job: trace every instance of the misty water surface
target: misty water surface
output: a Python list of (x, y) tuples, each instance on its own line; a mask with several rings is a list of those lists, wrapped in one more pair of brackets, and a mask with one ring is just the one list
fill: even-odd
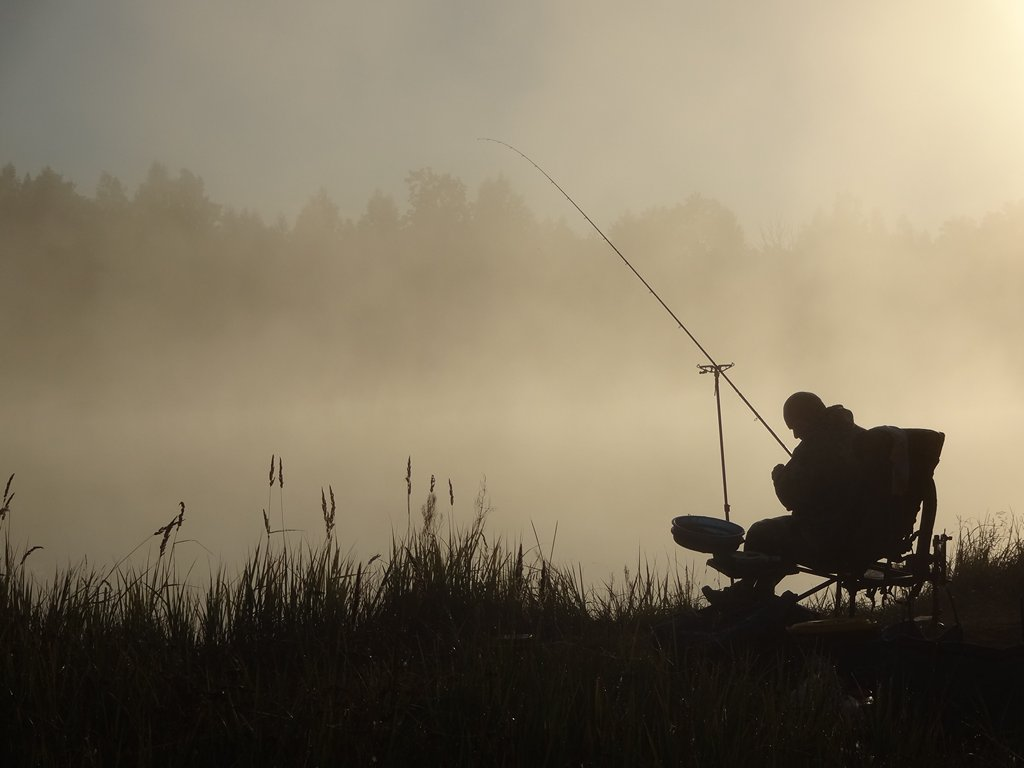
[[(134, 191), (106, 176), (94, 193), (81, 193), (57, 173), (3, 173), (3, 254), (15, 286), (3, 308), (7, 334), (0, 471), (17, 473), (11, 529), (17, 544), (45, 546), (31, 560), (42, 574), (66, 562), (114, 563), (187, 505), (179, 558), (232, 565), (261, 541), (264, 509), (297, 540), (321, 540), (320, 489), (333, 486), (338, 503), (337, 539), (362, 559), (384, 550), (418, 512), (434, 474), (445, 519), (466, 525), (482, 485), (488, 493), (491, 535), (543, 545), (599, 581), (643, 561), (693, 563), (668, 535), (669, 519), (680, 513), (721, 514), (723, 503), (712, 379), (696, 370), (706, 359), (608, 247), (592, 234), (535, 217), (509, 182), (497, 178), (471, 190), (456, 177), (426, 168), (409, 174), (405, 200), (370, 193), (362, 215), (346, 219), (325, 193), (314, 194), (293, 225), (269, 224), (210, 198), (199, 175), (155, 167)], [(1015, 453), (1024, 418), (1018, 395), (1022, 369), (1015, 341), (1020, 262), (1014, 260), (1024, 215), (1018, 205), (926, 234), (880, 220), (855, 199), (839, 198), (802, 226), (753, 241), (726, 205), (695, 195), (677, 203), (620, 217), (607, 231), (719, 362), (736, 362), (729, 375), (792, 448), (780, 416), (781, 402), (795, 389), (809, 389), (851, 408), (862, 425), (930, 426), (948, 433), (939, 475), (940, 527), (1012, 508), (1016, 500)], [(732, 518), (743, 525), (784, 511), (774, 499), (768, 472), (785, 454), (723, 382), (723, 408)], [(284, 457), (285, 487), (269, 492), (267, 472), (271, 454)], [(412, 456), (413, 496), (407, 499), (405, 470)]]

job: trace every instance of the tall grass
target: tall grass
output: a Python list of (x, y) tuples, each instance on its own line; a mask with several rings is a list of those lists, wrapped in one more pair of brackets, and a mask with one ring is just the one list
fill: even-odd
[(1000, 513), (980, 521), (967, 522), (961, 521), (953, 566), (953, 573), (961, 589), (987, 595), (997, 600), (1018, 599), (1024, 595), (1024, 544), (1020, 520), (1012, 514)]
[(199, 588), (177, 570), (174, 546), (185, 519), (185, 507), (155, 533), (162, 545), (154, 562), (99, 571), (82, 566), (65, 569), (44, 583), (31, 578), (7, 539), (0, 578), (0, 743), (4, 765), (650, 765), (818, 765), (961, 764), (976, 752), (1009, 760), (1006, 748), (947, 730), (940, 712), (882, 695), (870, 707), (856, 704), (837, 670), (818, 655), (780, 654), (776, 649), (661, 646), (651, 630), (669, 618), (698, 609), (695, 587), (686, 569), (664, 574), (641, 560), (618, 581), (588, 588), (578, 567), (558, 565), (540, 544), (491, 538), (486, 531), (487, 497), (482, 489), (467, 523), (457, 523), (451, 485), (449, 509), (442, 516), (432, 487), (417, 522), (392, 540), (389, 553), (363, 562), (345, 556), (333, 536), (334, 505), (323, 495), (325, 537), (321, 545), (291, 544), (267, 533), (236, 573), (221, 569)]
[(1024, 545), (1020, 519), (1009, 513), (999, 513), (977, 521), (961, 521), (957, 538), (957, 544), (952, 563), (952, 574), (956, 609), (966, 623), (983, 625), (975, 634), (979, 640), (1000, 644), (1024, 642)]

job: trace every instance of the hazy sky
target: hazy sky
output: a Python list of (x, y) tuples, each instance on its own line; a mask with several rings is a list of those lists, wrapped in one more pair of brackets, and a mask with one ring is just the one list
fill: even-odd
[[(406, 173), (426, 166), (461, 177), (473, 189), (480, 180), (504, 174), (537, 213), (584, 225), (565, 201), (530, 165), (481, 135), (509, 141), (536, 159), (604, 226), (628, 211), (678, 203), (697, 191), (735, 210), (754, 244), (763, 226), (798, 226), (840, 194), (852, 194), (893, 221), (903, 214), (917, 227), (934, 228), (949, 216), (980, 216), (1024, 195), (1024, 3), (1015, 0), (871, 2), (680, 0), (634, 4), (596, 0), (293, 2), (101, 0), (0, 0), (0, 161), (32, 175), (48, 164), (90, 195), (104, 170), (134, 189), (154, 160), (199, 174), (214, 202), (290, 219), (320, 187), (354, 218), (378, 188), (404, 203)], [(460, 498), (471, 497), (483, 473), (500, 509), (513, 510), (525, 531), (532, 517), (546, 537), (561, 518), (562, 552), (577, 558), (600, 546), (602, 567), (634, 558), (639, 548), (667, 543), (667, 519), (683, 511), (716, 512), (720, 503), (711, 383), (692, 374), (697, 355), (640, 291), (652, 332), (670, 333), (688, 379), (651, 384), (658, 397), (627, 391), (618, 399), (568, 408), (550, 398), (540, 415), (532, 409), (546, 382), (523, 382), (519, 394), (474, 392), (480, 403), (446, 402), (424, 414), (415, 392), (345, 409), (278, 410), (259, 425), (229, 404), (218, 412), (84, 413), (73, 437), (54, 436), (37, 427), (53, 409), (44, 401), (9, 416), (28, 446), (73, 470), (64, 488), (16, 465), (20, 504), (45, 491), (68, 524), (86, 502), (138, 507), (148, 486), (171, 517), (179, 497), (197, 494), (205, 472), (227, 486), (253, 486), (252, 499), (231, 502), (251, 515), (268, 502), (260, 479), (270, 452), (286, 453), (294, 485), (308, 494), (315, 526), (320, 487), (365, 461), (347, 508), (390, 494), (400, 523), (404, 515), (404, 459), (411, 452), (420, 472), (457, 473)], [(1018, 502), (1014, 457), (1024, 420), (1018, 394), (1000, 373), (1005, 352), (995, 345), (978, 361), (971, 339), (949, 339), (949, 380), (918, 382), (913, 361), (882, 376), (863, 364), (855, 329), (834, 347), (850, 351), (839, 365), (796, 372), (737, 369), (737, 380), (779, 429), (781, 402), (793, 389), (820, 389), (825, 399), (849, 404), (862, 424), (895, 423), (946, 429), (947, 515), (983, 515)], [(748, 451), (733, 461), (734, 503), (744, 524), (778, 510), (765, 477), (782, 453), (731, 397), (725, 405), (730, 449)], [(339, 455), (320, 450), (356, 423), (390, 439), (373, 457), (350, 441)], [(701, 337), (726, 320), (751, 328), (751, 358), (758, 317), (686, 317)], [(130, 491), (112, 487), (122, 462), (144, 458)], [(593, 452), (584, 464), (565, 460), (582, 442)], [(137, 442), (158, 434), (175, 436), (140, 450)], [(106, 476), (84, 461), (102, 453)], [(1007, 329), (1009, 349), (1019, 349), (1019, 329)], [(697, 445), (702, 448), (699, 467), (684, 457)]]
[(134, 187), (153, 160), (200, 174), (218, 201), (290, 217), (321, 186), (351, 215), (358, 215), (375, 188), (402, 196), (405, 173), (427, 165), (470, 182), (503, 173), (524, 189), (536, 210), (569, 218), (565, 204), (509, 153), (475, 138), (489, 135), (514, 143), (548, 169), (600, 220), (701, 192), (729, 204), (753, 232), (768, 222), (800, 222), (839, 193), (850, 192), (891, 216), (906, 214), (918, 226), (931, 226), (950, 215), (976, 215), (1024, 194), (1019, 168), (1024, 151), (1024, 6), (1015, 0), (863, 2), (773, 1), (569, 2), (395, 2), (200, 2), (6, 0), (0, 8), (0, 156), (28, 173), (49, 164), (90, 193), (104, 169)]

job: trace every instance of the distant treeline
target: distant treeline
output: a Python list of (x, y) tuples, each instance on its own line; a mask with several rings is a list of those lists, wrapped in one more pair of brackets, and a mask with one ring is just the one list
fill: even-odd
[[(8, 370), (32, 380), (67, 377), (101, 363), (125, 366), (132, 352), (180, 361), (213, 348), (234, 350), (252, 371), (262, 365), (295, 366), (313, 379), (328, 367), (343, 366), (353, 386), (372, 386), (389, 376), (478, 371), (515, 353), (540, 369), (571, 355), (580, 338), (600, 339), (623, 365), (650, 358), (655, 324), (649, 298), (592, 232), (537, 217), (504, 178), (486, 180), (472, 194), (460, 179), (426, 168), (409, 173), (404, 208), (388, 195), (373, 193), (359, 218), (345, 218), (324, 190), (314, 194), (293, 222), (265, 222), (259, 215), (210, 200), (200, 176), (154, 164), (135, 191), (105, 173), (90, 197), (52, 168), (21, 176), (10, 163), (0, 171), (0, 253), (6, 290), (0, 308)], [(852, 322), (881, 339), (879, 355), (900, 354), (911, 338), (914, 354), (927, 353), (929, 340), (947, 331), (984, 339), (1017, 327), (1024, 272), (1024, 201), (977, 219), (951, 218), (936, 232), (921, 232), (905, 222), (887, 223), (853, 198), (839, 198), (806, 222), (745, 233), (733, 212), (718, 201), (695, 194), (680, 203), (624, 216), (605, 231), (678, 311), (735, 354), (768, 354), (781, 363), (827, 348)]]

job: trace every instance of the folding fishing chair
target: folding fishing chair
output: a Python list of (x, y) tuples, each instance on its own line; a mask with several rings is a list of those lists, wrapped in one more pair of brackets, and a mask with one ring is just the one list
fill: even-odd
[(899, 429), (880, 426), (866, 432), (865, 442), (871, 463), (868, 482), (874, 484), (872, 497), (879, 500), (867, 512), (860, 528), (870, 534), (844, 562), (833, 568), (821, 568), (746, 552), (718, 552), (708, 561), (709, 565), (730, 578), (737, 578), (804, 573), (821, 577), (825, 580), (797, 596), (799, 601), (836, 585), (836, 613), (842, 612), (843, 591), (849, 596), (848, 613), (854, 615), (857, 593), (864, 592), (874, 601), (878, 593), (885, 599), (897, 589), (906, 590), (909, 611), (926, 583), (932, 585), (933, 615), (938, 616), (938, 593), (947, 583), (946, 533), (934, 535), (937, 501), (934, 472), (939, 460), (945, 437), (943, 433), (927, 429)]

